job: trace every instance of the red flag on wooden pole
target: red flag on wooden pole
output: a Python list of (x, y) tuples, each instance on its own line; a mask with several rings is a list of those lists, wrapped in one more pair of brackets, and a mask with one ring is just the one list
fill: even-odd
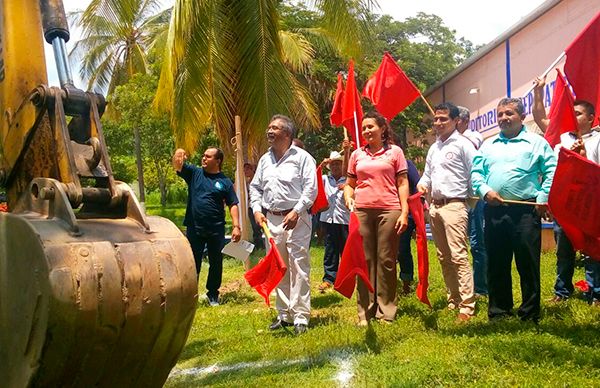
[(270, 244), (270, 248), (265, 257), (260, 260), (258, 264), (244, 274), (244, 275), (250, 286), (256, 290), (264, 299), (267, 305), (270, 306), (269, 296), (272, 291), (279, 283), (283, 277), (287, 269), (285, 264), (277, 249), (273, 238), (265, 224), (262, 225)]
[(570, 132), (577, 132), (577, 121), (574, 110), (574, 100), (570, 90), (567, 85), (561, 72), (557, 68), (557, 76), (551, 105), (548, 117), (550, 122), (544, 135), (549, 144), (553, 147), (560, 143), (560, 137), (563, 133)]
[(424, 215), (423, 203), (421, 199), (422, 193), (419, 192), (409, 197), (408, 202), (410, 211), (416, 226), (417, 241), (418, 273), (418, 277), (419, 281), (417, 286), (416, 293), (419, 300), (430, 307), (431, 305), (427, 295), (428, 287), (429, 264), (428, 257), (428, 252), (426, 231)]
[(376, 72), (369, 79), (366, 84), (362, 94), (371, 101), (379, 113), (389, 120), (392, 120), (396, 115), (402, 111), (421, 95), (420, 91), (406, 75), (394, 60), (390, 54), (386, 52)]
[(337, 126), (341, 126), (343, 124), (342, 115), (342, 109), (344, 90), (343, 78), (342, 74), (338, 72), (337, 77), (337, 86), (334, 99), (334, 102), (330, 116), (330, 121), (331, 125)]
[(558, 162), (549, 196), (548, 204), (555, 219), (561, 226), (575, 249), (583, 252), (595, 259), (600, 260), (600, 206), (598, 199), (600, 192), (600, 166), (572, 151), (561, 147)]
[[(598, 13), (588, 24), (568, 47), (565, 51), (566, 55), (566, 60), (564, 68), (565, 73), (575, 93), (576, 98), (586, 100), (595, 106), (596, 110), (600, 109), (600, 13)], [(595, 119), (594, 125), (598, 124), (598, 114)]]
[(362, 95), (370, 99), (377, 110), (385, 117), (389, 120), (391, 120), (421, 95), (419, 90), (398, 65), (390, 54), (386, 52), (378, 69), (367, 82), (363, 90)]
[(361, 129), (363, 112), (360, 102), (360, 96), (356, 85), (354, 71), (354, 64), (353, 60), (350, 60), (346, 87), (343, 95), (342, 114), (342, 120), (344, 127), (346, 127), (357, 147), (362, 146), (366, 144), (361, 134)]
[(359, 221), (355, 213), (351, 211), (349, 226), (349, 232), (339, 266), (334, 287), (338, 292), (349, 299), (351, 298), (356, 285), (356, 276), (359, 276), (366, 285), (371, 293), (375, 291), (369, 280), (369, 276), (365, 258), (362, 237), (359, 231)]

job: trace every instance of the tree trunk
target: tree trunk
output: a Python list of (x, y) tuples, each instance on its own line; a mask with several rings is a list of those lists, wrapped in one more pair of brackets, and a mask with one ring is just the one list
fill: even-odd
[(135, 151), (138, 178), (139, 196), (139, 200), (143, 205), (144, 210), (145, 208), (145, 189), (143, 173), (143, 169), (141, 153), (141, 145), (140, 132), (137, 126), (134, 129)]

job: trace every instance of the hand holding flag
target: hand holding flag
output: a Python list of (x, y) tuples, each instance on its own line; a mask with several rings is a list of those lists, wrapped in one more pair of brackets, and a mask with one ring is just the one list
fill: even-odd
[(564, 78), (560, 71), (557, 69), (557, 77), (554, 90), (554, 93), (548, 117), (549, 124), (544, 135), (549, 144), (553, 147), (560, 143), (560, 137), (563, 133), (570, 132), (577, 132), (578, 128), (577, 121), (574, 110), (574, 100), (570, 90), (568, 87)]
[(274, 240), (265, 222), (261, 225), (269, 241), (270, 245), (269, 250), (264, 258), (260, 260), (258, 264), (248, 271), (244, 275), (250, 286), (256, 290), (264, 299), (267, 305), (270, 306), (269, 296), (272, 291), (279, 283), (286, 272), (287, 268), (281, 256), (278, 251)]

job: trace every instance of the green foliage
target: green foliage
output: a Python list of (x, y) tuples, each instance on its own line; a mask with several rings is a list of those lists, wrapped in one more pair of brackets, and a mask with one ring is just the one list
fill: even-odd
[(174, 150), (174, 142), (167, 114), (154, 112), (151, 108), (158, 80), (156, 76), (149, 74), (135, 74), (126, 84), (116, 88), (111, 100), (113, 107), (119, 116), (118, 120), (105, 120), (104, 128), (112, 160), (117, 161), (118, 173), (131, 180), (131, 172), (137, 174), (135, 159), (131, 156), (134, 145), (134, 128), (138, 129), (140, 133), (142, 158), (144, 167), (144, 178), (146, 187), (151, 191), (156, 190), (160, 191), (161, 204), (166, 205), (168, 186), (179, 180), (171, 167), (171, 157)]
[[(562, 305), (543, 305), (543, 317), (539, 326), (514, 318), (492, 323), (487, 320), (487, 300), (478, 299), (475, 317), (467, 323), (455, 323), (457, 313), (446, 309), (446, 292), (434, 245), (429, 243), (430, 283), (429, 296), (433, 306), (431, 310), (412, 295), (399, 298), (397, 319), (390, 326), (374, 322), (367, 328), (357, 328), (355, 296), (350, 301), (334, 291), (321, 295), (316, 289), (323, 275), (323, 248), (312, 246), (311, 251), (311, 319), (308, 333), (296, 337), (290, 329), (272, 332), (266, 328), (276, 314), (275, 310), (267, 308), (259, 295), (245, 283), (243, 264), (236, 259), (225, 259), (221, 294), (222, 304), (214, 308), (200, 300), (189, 338), (176, 366), (165, 386), (170, 387), (212, 386), (217, 387), (315, 387), (324, 385), (357, 387), (436, 386), (460, 387), (469, 386), (498, 386), (553, 387), (557, 385), (596, 386), (600, 378), (600, 354), (596, 351), (600, 343), (600, 308), (589, 306), (576, 296)], [(551, 297), (556, 265), (554, 253), (545, 253), (541, 261), (542, 301)], [(513, 293), (516, 307), (520, 304), (519, 281), (513, 264)], [(199, 281), (199, 295), (204, 295), (207, 270), (203, 265)], [(264, 250), (251, 255), (252, 264), (265, 254)], [(584, 276), (583, 268), (577, 268), (575, 275), (576, 280)]]
[(69, 56), (71, 61), (80, 63), (80, 77), (87, 81), (87, 90), (105, 91), (110, 95), (118, 85), (124, 84), (133, 74), (140, 73), (145, 74), (149, 72), (148, 55), (156, 50), (160, 51), (164, 49), (171, 9), (159, 12), (160, 0), (92, 0), (85, 10), (75, 12), (69, 15), (71, 24), (83, 29), (82, 39), (76, 42)]
[[(463, 38), (457, 39), (455, 31), (450, 29), (445, 25), (440, 17), (420, 12), (414, 17), (410, 17), (403, 21), (396, 21), (387, 15), (379, 16), (372, 25), (376, 36), (375, 43), (372, 47), (369, 60), (364, 63), (362, 67), (363, 71), (370, 75), (375, 71), (384, 52), (388, 51), (395, 58), (399, 65), (418, 88), (423, 92), (436, 83), (473, 53), (475, 49), (470, 41)], [(428, 110), (422, 100), (418, 99), (411, 105), (392, 120), (392, 126), (398, 134), (402, 145), (407, 147), (407, 132), (411, 132), (418, 138), (422, 137), (430, 125), (428, 117)], [(408, 155), (412, 158), (420, 157), (418, 153), (413, 152), (409, 149)]]

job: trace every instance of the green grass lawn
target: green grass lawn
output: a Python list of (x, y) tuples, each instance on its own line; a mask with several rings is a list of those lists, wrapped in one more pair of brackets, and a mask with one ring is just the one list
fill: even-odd
[[(323, 274), (323, 247), (313, 247), (311, 251), (312, 314), (309, 333), (295, 337), (292, 330), (270, 332), (267, 327), (276, 315), (275, 310), (267, 308), (260, 296), (243, 281), (243, 265), (235, 259), (225, 259), (222, 299), (221, 306), (212, 308), (204, 301), (199, 302), (192, 330), (178, 363), (165, 386), (172, 387), (208, 386), (237, 387), (402, 386), (462, 386), (466, 384), (484, 386), (600, 386), (600, 308), (591, 307), (577, 296), (560, 305), (551, 305), (546, 301), (552, 296), (555, 268), (555, 258), (553, 252), (542, 256), (542, 293), (543, 316), (539, 326), (513, 319), (489, 323), (486, 316), (487, 300), (478, 300), (477, 315), (466, 324), (455, 323), (456, 313), (446, 309), (445, 294), (440, 266), (435, 255), (434, 246), (430, 243), (430, 298), (433, 310), (418, 302), (415, 295), (399, 298), (397, 319), (391, 326), (375, 322), (366, 328), (356, 327), (356, 299), (347, 300), (335, 291), (320, 295), (317, 288)], [(514, 271), (513, 282), (516, 307), (521, 302), (517, 275)], [(204, 295), (207, 270), (206, 263), (200, 275), (199, 294)], [(577, 268), (574, 281), (583, 279), (583, 268)], [(254, 262), (263, 255), (263, 251), (252, 255)]]

